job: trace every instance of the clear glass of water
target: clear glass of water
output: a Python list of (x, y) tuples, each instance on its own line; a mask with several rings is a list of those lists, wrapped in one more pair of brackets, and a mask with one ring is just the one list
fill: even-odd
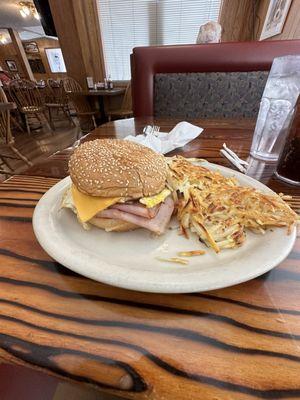
[(293, 120), (294, 110), (300, 91), (300, 55), (298, 56), (287, 56), (275, 58), (263, 93), (250, 152), (253, 157), (268, 161), (277, 161), (282, 149), (292, 121)]

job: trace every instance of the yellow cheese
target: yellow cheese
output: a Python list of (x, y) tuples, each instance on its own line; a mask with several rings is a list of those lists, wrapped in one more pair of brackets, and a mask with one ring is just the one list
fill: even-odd
[(112, 197), (108, 198), (92, 196), (87, 195), (82, 193), (72, 184), (72, 194), (73, 200), (77, 210), (78, 216), (83, 223), (89, 220), (93, 217), (99, 212), (118, 202), (121, 199), (118, 197)]

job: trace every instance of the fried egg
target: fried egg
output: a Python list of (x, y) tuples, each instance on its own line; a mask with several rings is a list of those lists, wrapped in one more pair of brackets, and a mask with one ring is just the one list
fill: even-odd
[(171, 193), (172, 192), (168, 189), (166, 188), (161, 191), (161, 192), (154, 196), (140, 198), (139, 201), (140, 203), (144, 204), (147, 208), (151, 208), (159, 204), (165, 200)]

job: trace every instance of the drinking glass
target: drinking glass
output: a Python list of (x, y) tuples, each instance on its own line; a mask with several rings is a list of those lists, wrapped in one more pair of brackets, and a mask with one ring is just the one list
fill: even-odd
[(263, 93), (250, 152), (253, 157), (268, 161), (277, 161), (280, 154), (290, 127), (294, 114), (294, 108), (299, 96), (300, 88), (300, 55), (298, 56), (287, 56), (275, 58)]
[(293, 121), (291, 125), (290, 129), (285, 145), (281, 154), (279, 160), (275, 174), (278, 178), (290, 184), (300, 186), (300, 104), (298, 104)]

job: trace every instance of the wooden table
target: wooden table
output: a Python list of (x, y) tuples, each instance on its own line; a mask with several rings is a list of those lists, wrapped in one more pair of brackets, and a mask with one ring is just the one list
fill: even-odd
[(116, 96), (124, 94), (126, 89), (124, 88), (114, 88), (112, 89), (98, 89), (84, 90), (77, 92), (77, 94), (85, 96), (87, 96), (92, 104), (93, 109), (94, 108), (98, 106), (101, 114), (101, 121), (102, 123), (107, 121), (105, 110), (104, 99), (105, 97), (109, 97)]
[[(51, 157), (45, 162), (30, 169), (27, 176), (15, 176), (1, 185), (0, 234), (1, 245), (0, 282), (0, 356), (6, 361), (23, 364), (74, 381), (91, 384), (96, 388), (133, 399), (173, 400), (300, 399), (299, 363), (300, 359), (300, 282), (299, 266), (300, 258), (300, 238), (287, 259), (269, 273), (243, 284), (207, 293), (176, 295), (147, 294), (119, 289), (95, 282), (74, 273), (55, 262), (38, 245), (32, 230), (31, 220), (34, 206), (45, 191), (67, 174), (67, 160), (71, 152), (72, 147)], [(197, 123), (205, 128), (201, 136), (177, 152), (190, 157), (203, 157), (228, 166), (227, 160), (218, 155), (224, 141), (243, 158), (247, 158), (254, 124), (248, 121), (199, 121)], [(101, 126), (82, 140), (87, 140), (99, 137), (123, 137), (130, 133), (141, 133), (143, 125), (154, 122), (150, 119), (118, 121)], [(272, 166), (253, 161), (252, 174), (261, 174), (261, 179), (275, 190), (295, 194), (292, 206), (300, 211), (300, 189), (271, 179)], [(162, 131), (172, 128), (176, 120), (156, 120)]]
[(81, 94), (87, 96), (114, 96), (122, 94), (126, 93), (125, 92), (125, 88), (115, 88), (111, 89), (97, 89), (83, 90), (78, 92), (78, 94)]

